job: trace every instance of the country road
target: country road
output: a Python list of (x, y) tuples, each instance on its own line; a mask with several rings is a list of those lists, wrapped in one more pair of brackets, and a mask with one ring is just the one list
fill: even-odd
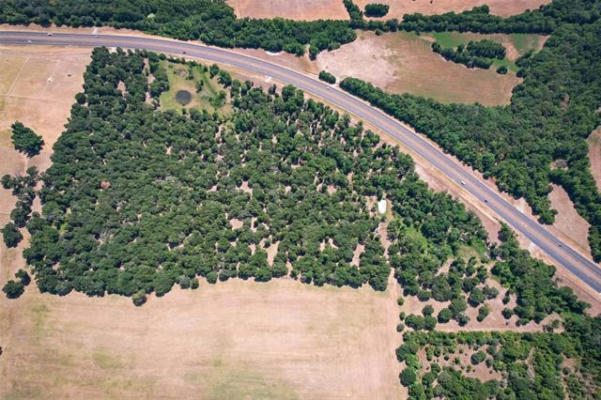
[(486, 207), (515, 230), (520, 232), (560, 266), (565, 268), (593, 289), (596, 293), (601, 293), (601, 267), (559, 239), (547, 229), (517, 209), (494, 190), (459, 165), (447, 155), (397, 121), (359, 99), (319, 80), (273, 63), (223, 49), (167, 39), (106, 34), (72, 33), (53, 33), (51, 37), (45, 32), (9, 31), (0, 31), (0, 44), (72, 46), (93, 47), (103, 46), (147, 50), (195, 57), (232, 66), (251, 72), (268, 76), (285, 83), (293, 85), (342, 109), (381, 130), (401, 142), (421, 157), (427, 160), (443, 174), (460, 185)]

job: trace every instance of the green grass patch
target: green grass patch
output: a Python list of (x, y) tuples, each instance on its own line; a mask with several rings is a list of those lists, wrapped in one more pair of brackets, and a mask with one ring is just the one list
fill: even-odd
[[(167, 73), (170, 89), (160, 95), (160, 99), (161, 109), (181, 111), (183, 109), (204, 109), (211, 113), (216, 111), (220, 114), (228, 113), (232, 110), (226, 100), (222, 105), (217, 105), (216, 99), (220, 92), (226, 90), (223, 86), (219, 84), (216, 77), (210, 79), (209, 72), (204, 70), (202, 66), (193, 66), (182, 64), (178, 64), (163, 60), (161, 65)], [(184, 107), (179, 103), (176, 96), (179, 91), (188, 91), (191, 95), (191, 99)], [(202, 86), (198, 91), (200, 82)]]
[(539, 42), (540, 38), (539, 35), (531, 34), (509, 34), (510, 40), (516, 49), (520, 55), (526, 54), (525, 53), (530, 50), (538, 50), (539, 46)]

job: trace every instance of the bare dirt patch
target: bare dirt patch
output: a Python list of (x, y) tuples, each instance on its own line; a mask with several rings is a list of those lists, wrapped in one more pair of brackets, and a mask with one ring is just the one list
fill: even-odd
[(400, 368), (393, 352), (400, 339), (395, 330), (396, 306), (390, 293), (377, 293), (367, 287), (358, 290), (307, 286), (291, 280), (277, 280), (265, 284), (235, 280), (211, 286), (203, 283), (198, 291), (175, 290), (163, 298), (153, 299), (141, 308), (134, 307), (129, 299), (116, 297), (90, 298), (77, 294), (61, 297), (37, 294), (31, 287), (18, 301), (0, 300), (0, 341), (5, 349), (0, 367), (0, 395), (36, 398), (93, 397), (137, 398), (149, 396), (167, 398), (325, 398), (401, 398), (397, 375)]
[[(528, 9), (532, 10), (537, 9), (543, 4), (549, 3), (551, 0), (463, 0), (459, 1), (455, 0), (379, 0), (376, 2), (389, 4), (390, 8), (389, 13), (383, 18), (395, 18), (402, 19), (404, 14), (419, 13), (428, 15), (439, 14), (452, 11), (459, 12), (472, 9), (474, 7), (486, 4), (490, 7), (490, 13), (502, 16), (518, 14)], [(366, 4), (374, 2), (373, 0), (355, 0), (354, 2), (363, 10)]]
[(296, 20), (314, 20), (325, 19), (344, 20), (350, 18), (341, 0), (227, 0), (227, 2), (234, 10), (235, 14), (239, 17), (262, 18), (270, 18), (279, 17)]
[(404, 32), (379, 36), (371, 32), (361, 32), (357, 40), (333, 51), (320, 53), (316, 59), (320, 69), (324, 69), (332, 73), (340, 79), (350, 76), (362, 79), (393, 93), (407, 93), (428, 97), (444, 102), (472, 103), (477, 102), (486, 105), (509, 104), (513, 88), (521, 81), (514, 74), (500, 75), (492, 68), (488, 70), (470, 69), (462, 65), (447, 61), (431, 50), (431, 43), (427, 38)]
[(591, 165), (591, 170), (592, 174), (595, 180), (600, 191), (601, 189), (601, 127), (596, 128), (589, 136), (587, 140), (589, 147), (589, 157)]
[(587, 250), (590, 255), (590, 247), (588, 243), (588, 232), (590, 225), (584, 218), (579, 215), (569, 197), (568, 193), (560, 186), (552, 184), (553, 191), (548, 195), (551, 202), (552, 208), (558, 211), (553, 226), (583, 246)]

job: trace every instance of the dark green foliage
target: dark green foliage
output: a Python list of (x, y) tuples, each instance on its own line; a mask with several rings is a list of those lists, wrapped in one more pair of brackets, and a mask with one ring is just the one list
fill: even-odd
[(14, 299), (15, 299), (21, 296), (24, 292), (24, 284), (20, 281), (9, 280), (4, 286), (2, 290), (5, 294), (7, 298)]
[(400, 381), (403, 386), (409, 386), (416, 382), (417, 378), (417, 376), (416, 372), (412, 367), (411, 369), (410, 367), (403, 370), (400, 375)]
[(503, 75), (507, 74), (508, 70), (506, 66), (499, 66), (496, 71), (498, 73)]
[(5, 245), (9, 248), (16, 247), (23, 238), (22, 234), (18, 230), (14, 223), (9, 223), (4, 226), (2, 230), (3, 238)]
[(305, 45), (310, 45), (313, 54), (355, 40), (356, 35), (350, 27), (348, 21), (321, 20), (308, 22), (287, 20), (279, 18), (267, 19), (236, 18), (232, 8), (225, 1), (215, 0), (116, 0), (112, 1), (96, 0), (37, 0), (27, 1), (25, 5), (21, 0), (3, 0), (0, 4), (0, 23), (21, 24), (34, 23), (79, 26), (109, 26), (134, 29), (184, 40), (201, 40), (206, 43), (223, 47), (236, 47), (261, 48), (272, 51), (284, 51), (299, 55), (303, 55)]
[(19, 151), (25, 153), (28, 157), (32, 157), (38, 154), (44, 144), (42, 138), (29, 128), (25, 126), (20, 122), (18, 121), (12, 124), (12, 134), (11, 138), (14, 148)]
[(481, 322), (487, 317), (490, 312), (490, 310), (488, 306), (486, 305), (484, 305), (479, 308), (477, 318), (478, 322)]
[[(525, 81), (514, 89), (511, 105), (504, 107), (484, 107), (480, 105), (441, 104), (431, 100), (408, 95), (390, 95), (370, 84), (353, 78), (346, 78), (339, 84), (342, 88), (364, 99), (400, 120), (410, 124), (466, 163), (483, 172), (485, 177), (494, 176), (498, 187), (516, 197), (524, 197), (543, 223), (552, 223), (556, 211), (551, 209), (548, 197), (551, 181), (565, 188), (579, 213), (591, 223), (589, 242), (596, 260), (601, 260), (601, 197), (591, 174), (585, 139), (601, 121), (597, 110), (601, 102), (601, 58), (593, 49), (601, 48), (601, 21), (590, 25), (563, 25), (555, 30), (541, 51), (517, 61)], [(554, 160), (566, 160), (568, 168), (551, 169)]]
[(461, 13), (449, 12), (441, 15), (405, 14), (399, 28), (408, 31), (452, 31), (488, 33), (498, 32), (503, 33), (550, 33), (563, 24), (571, 23), (582, 24), (592, 23), (598, 20), (601, 15), (601, 2), (593, 0), (554, 0), (549, 4), (541, 6), (538, 10), (525, 12), (521, 14), (505, 18), (489, 14), (489, 7), (485, 5)]
[[(421, 232), (423, 244), (439, 257), (434, 261), (437, 269), (453, 250), (486, 236), (477, 218), (446, 194), (432, 192), (416, 177), (411, 159), (388, 145), (378, 145), (380, 137), (317, 102), (304, 100), (303, 93), (287, 85), (280, 93), (267, 94), (248, 83), (235, 82), (215, 66), (209, 72), (231, 87), (233, 112), (228, 118), (191, 109), (187, 115), (158, 111), (144, 102), (149, 88), (147, 74), (161, 73), (154, 54), (96, 49), (85, 76), (86, 103), (74, 105), (69, 123), (54, 147), (53, 164), (45, 173), (42, 192), (43, 216), (34, 215), (27, 226), (32, 235), (30, 248), (23, 251), (41, 291), (65, 295), (72, 290), (100, 296), (108, 292), (134, 297), (135, 304), (142, 304), (147, 293), (166, 294), (176, 283), (184, 288), (191, 287), (196, 276), (203, 276), (211, 283), (235, 277), (265, 281), (288, 274), (286, 263), (292, 264), (291, 276), (305, 283), (358, 286), (367, 283), (377, 290), (385, 290), (390, 267), (376, 233), (380, 220), (369, 215), (367, 196), (386, 196), (404, 230)], [(403, 255), (412, 259), (421, 256), (421, 249), (403, 242), (398, 231), (394, 239), (403, 243)], [(273, 265), (267, 263), (266, 245), (279, 242)], [(354, 250), (360, 243), (364, 248), (357, 266), (351, 264)], [(424, 329), (433, 329), (437, 320), (429, 316), (422, 321)], [(126, 84), (127, 97), (117, 90), (120, 81)], [(232, 229), (231, 220), (241, 221), (243, 227)], [(149, 61), (150, 72), (145, 69), (145, 56)], [(253, 193), (240, 189), (245, 184)]]
[(363, 13), (359, 7), (351, 0), (343, 0), (343, 3), (346, 9), (349, 14), (351, 21), (359, 21), (363, 20)]
[[(567, 314), (565, 322), (565, 332), (561, 334), (543, 333), (489, 332), (462, 332), (458, 333), (426, 332), (408, 332), (404, 334), (404, 344), (397, 349), (397, 358), (418, 370), (416, 382), (423, 385), (426, 393), (433, 389), (433, 395), (448, 398), (476, 398), (485, 399), (492, 395), (502, 399), (521, 398), (538, 399), (564, 399), (568, 393), (571, 398), (582, 398), (577, 395), (584, 393), (586, 398), (596, 398), (599, 394), (601, 379), (601, 351), (595, 343), (601, 336), (601, 319), (575, 314)], [(470, 355), (471, 362), (476, 365), (486, 361), (486, 366), (502, 373), (503, 382), (492, 381), (483, 382), (463, 376), (461, 372), (449, 366), (444, 366), (441, 372), (439, 365), (429, 361), (422, 365), (417, 364), (417, 354), (420, 349), (425, 350), (426, 354), (445, 355), (445, 359), (452, 359), (457, 353), (459, 344), (474, 350)], [(577, 363), (583, 363), (578, 373), (563, 374), (562, 362), (567, 358), (573, 359)], [(428, 363), (432, 372), (425, 373)], [(432, 386), (436, 380), (436, 387)]]
[[(486, 39), (478, 41), (470, 41), (466, 46), (462, 44), (457, 47), (457, 49), (451, 48), (443, 48), (437, 43), (432, 44), (433, 51), (441, 55), (446, 59), (454, 62), (463, 64), (470, 68), (477, 68), (488, 69), (492, 64), (494, 58), (501, 59), (505, 58), (506, 49), (499, 43)], [(507, 72), (506, 67), (504, 72)]]
[(15, 277), (19, 279), (21, 283), (25, 286), (29, 285), (29, 284), (31, 281), (31, 279), (28, 273), (22, 269), (20, 269), (15, 273)]
[(506, 54), (506, 50), (504, 46), (497, 42), (487, 39), (476, 41), (471, 41), (467, 44), (466, 49), (468, 53), (474, 56), (478, 57), (489, 58), (504, 59)]
[(332, 74), (324, 70), (321, 70), (319, 74), (319, 79), (320, 79), (331, 84), (337, 83), (336, 82), (336, 77)]
[(558, 287), (553, 279), (555, 268), (531, 257), (527, 251), (519, 248), (519, 244), (514, 234), (504, 223), (498, 236), (502, 244), (495, 249), (495, 255), (501, 260), (496, 262), (491, 272), (498, 277), (501, 283), (517, 295), (517, 304), (513, 311), (520, 319), (520, 323), (526, 323), (533, 319), (538, 323), (546, 316), (553, 312), (566, 312), (582, 313), (589, 305), (579, 300), (572, 290), (566, 287)]
[(365, 6), (365, 15), (368, 17), (381, 17), (385, 16), (388, 12), (389, 10), (389, 6), (388, 4), (376, 3), (370, 3)]
[(472, 364), (476, 365), (482, 362), (486, 359), (486, 353), (482, 351), (478, 351), (478, 352), (472, 354), (470, 358)]
[(438, 43), (433, 43), (431, 47), (433, 51), (443, 56), (447, 60), (466, 65), (469, 68), (477, 68), (488, 69), (492, 64), (492, 60), (474, 55), (467, 51), (463, 45), (461, 45), (456, 49), (449, 48), (445, 48), (441, 47)]

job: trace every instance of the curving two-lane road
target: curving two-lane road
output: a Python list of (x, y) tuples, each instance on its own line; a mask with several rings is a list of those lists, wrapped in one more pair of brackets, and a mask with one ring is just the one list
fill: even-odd
[(468, 192), (480, 201), (514, 229), (520, 232), (560, 265), (566, 268), (597, 292), (601, 294), (601, 268), (596, 264), (557, 238), (547, 229), (518, 210), (496, 192), (457, 164), (441, 151), (394, 119), (351, 95), (315, 79), (279, 65), (226, 50), (202, 45), (166, 39), (119, 35), (55, 33), (51, 35), (41, 32), (0, 31), (0, 44), (24, 44), (94, 47), (100, 46), (139, 49), (176, 54), (183, 54), (233, 66), (248, 71), (272, 77), (279, 81), (291, 84), (336, 106), (375, 126), (401, 142), (421, 157), (427, 160), (449, 178), (459, 183)]

